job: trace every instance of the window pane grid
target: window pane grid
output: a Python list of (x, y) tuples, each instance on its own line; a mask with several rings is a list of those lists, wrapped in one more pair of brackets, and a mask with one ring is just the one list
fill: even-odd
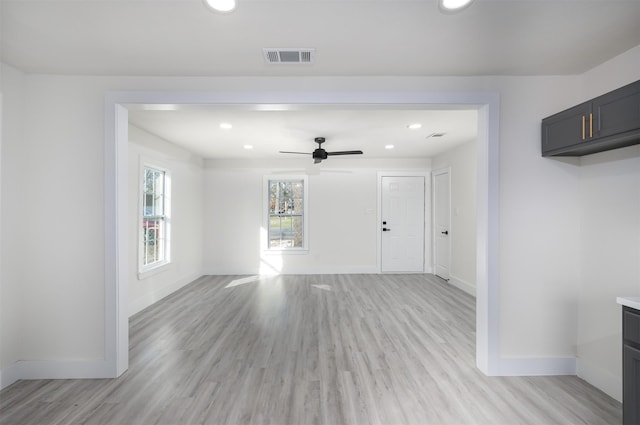
[(165, 261), (165, 245), (166, 241), (165, 234), (166, 221), (165, 210), (165, 181), (166, 173), (161, 170), (145, 167), (144, 171), (143, 204), (142, 231), (143, 235), (142, 252), (142, 266), (149, 266), (155, 263), (161, 263)]
[(288, 181), (283, 181), (271, 180), (269, 183), (269, 248), (301, 248), (305, 245), (303, 243), (304, 205), (304, 180)]
[(164, 216), (164, 180), (165, 174), (163, 171), (146, 168), (145, 171), (144, 199), (144, 205), (143, 213), (145, 217), (160, 217)]

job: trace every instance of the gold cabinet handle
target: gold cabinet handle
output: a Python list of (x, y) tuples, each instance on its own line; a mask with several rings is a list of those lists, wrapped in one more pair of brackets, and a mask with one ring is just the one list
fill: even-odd
[(589, 136), (590, 138), (593, 137), (593, 115), (594, 114), (590, 113), (589, 118)]
[(582, 140), (585, 140), (585, 122), (586, 118), (583, 114), (582, 119)]

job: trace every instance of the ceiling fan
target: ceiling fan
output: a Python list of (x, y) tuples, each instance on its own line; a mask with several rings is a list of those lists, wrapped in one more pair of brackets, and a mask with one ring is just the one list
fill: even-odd
[(312, 153), (300, 152), (280, 151), (280, 153), (298, 154), (302, 154), (307, 155), (311, 154), (315, 164), (319, 163), (323, 160), (328, 158), (328, 156), (347, 155), (363, 154), (364, 153), (360, 150), (343, 151), (329, 152), (325, 151), (321, 145), (326, 142), (324, 137), (317, 137), (313, 140), (319, 145)]

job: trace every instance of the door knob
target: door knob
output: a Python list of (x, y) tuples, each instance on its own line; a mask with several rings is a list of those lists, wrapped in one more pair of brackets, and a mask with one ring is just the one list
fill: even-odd
[(449, 230), (441, 232), (442, 234), (447, 235), (448, 235), (449, 232), (447, 231)]
[(389, 231), (392, 229), (386, 228), (381, 229), (384, 231)]

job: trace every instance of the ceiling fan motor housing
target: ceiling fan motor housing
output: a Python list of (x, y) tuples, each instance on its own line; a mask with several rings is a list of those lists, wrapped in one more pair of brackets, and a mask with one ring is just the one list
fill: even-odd
[(315, 149), (312, 155), (313, 159), (318, 159), (322, 160), (327, 159), (328, 156), (326, 151), (325, 150), (321, 148), (316, 148), (318, 149)]
[(319, 145), (318, 148), (314, 150), (312, 154), (312, 158), (316, 160), (323, 160), (328, 158), (327, 152), (321, 147), (322, 143), (324, 143), (326, 139), (323, 137), (317, 137), (313, 140)]

